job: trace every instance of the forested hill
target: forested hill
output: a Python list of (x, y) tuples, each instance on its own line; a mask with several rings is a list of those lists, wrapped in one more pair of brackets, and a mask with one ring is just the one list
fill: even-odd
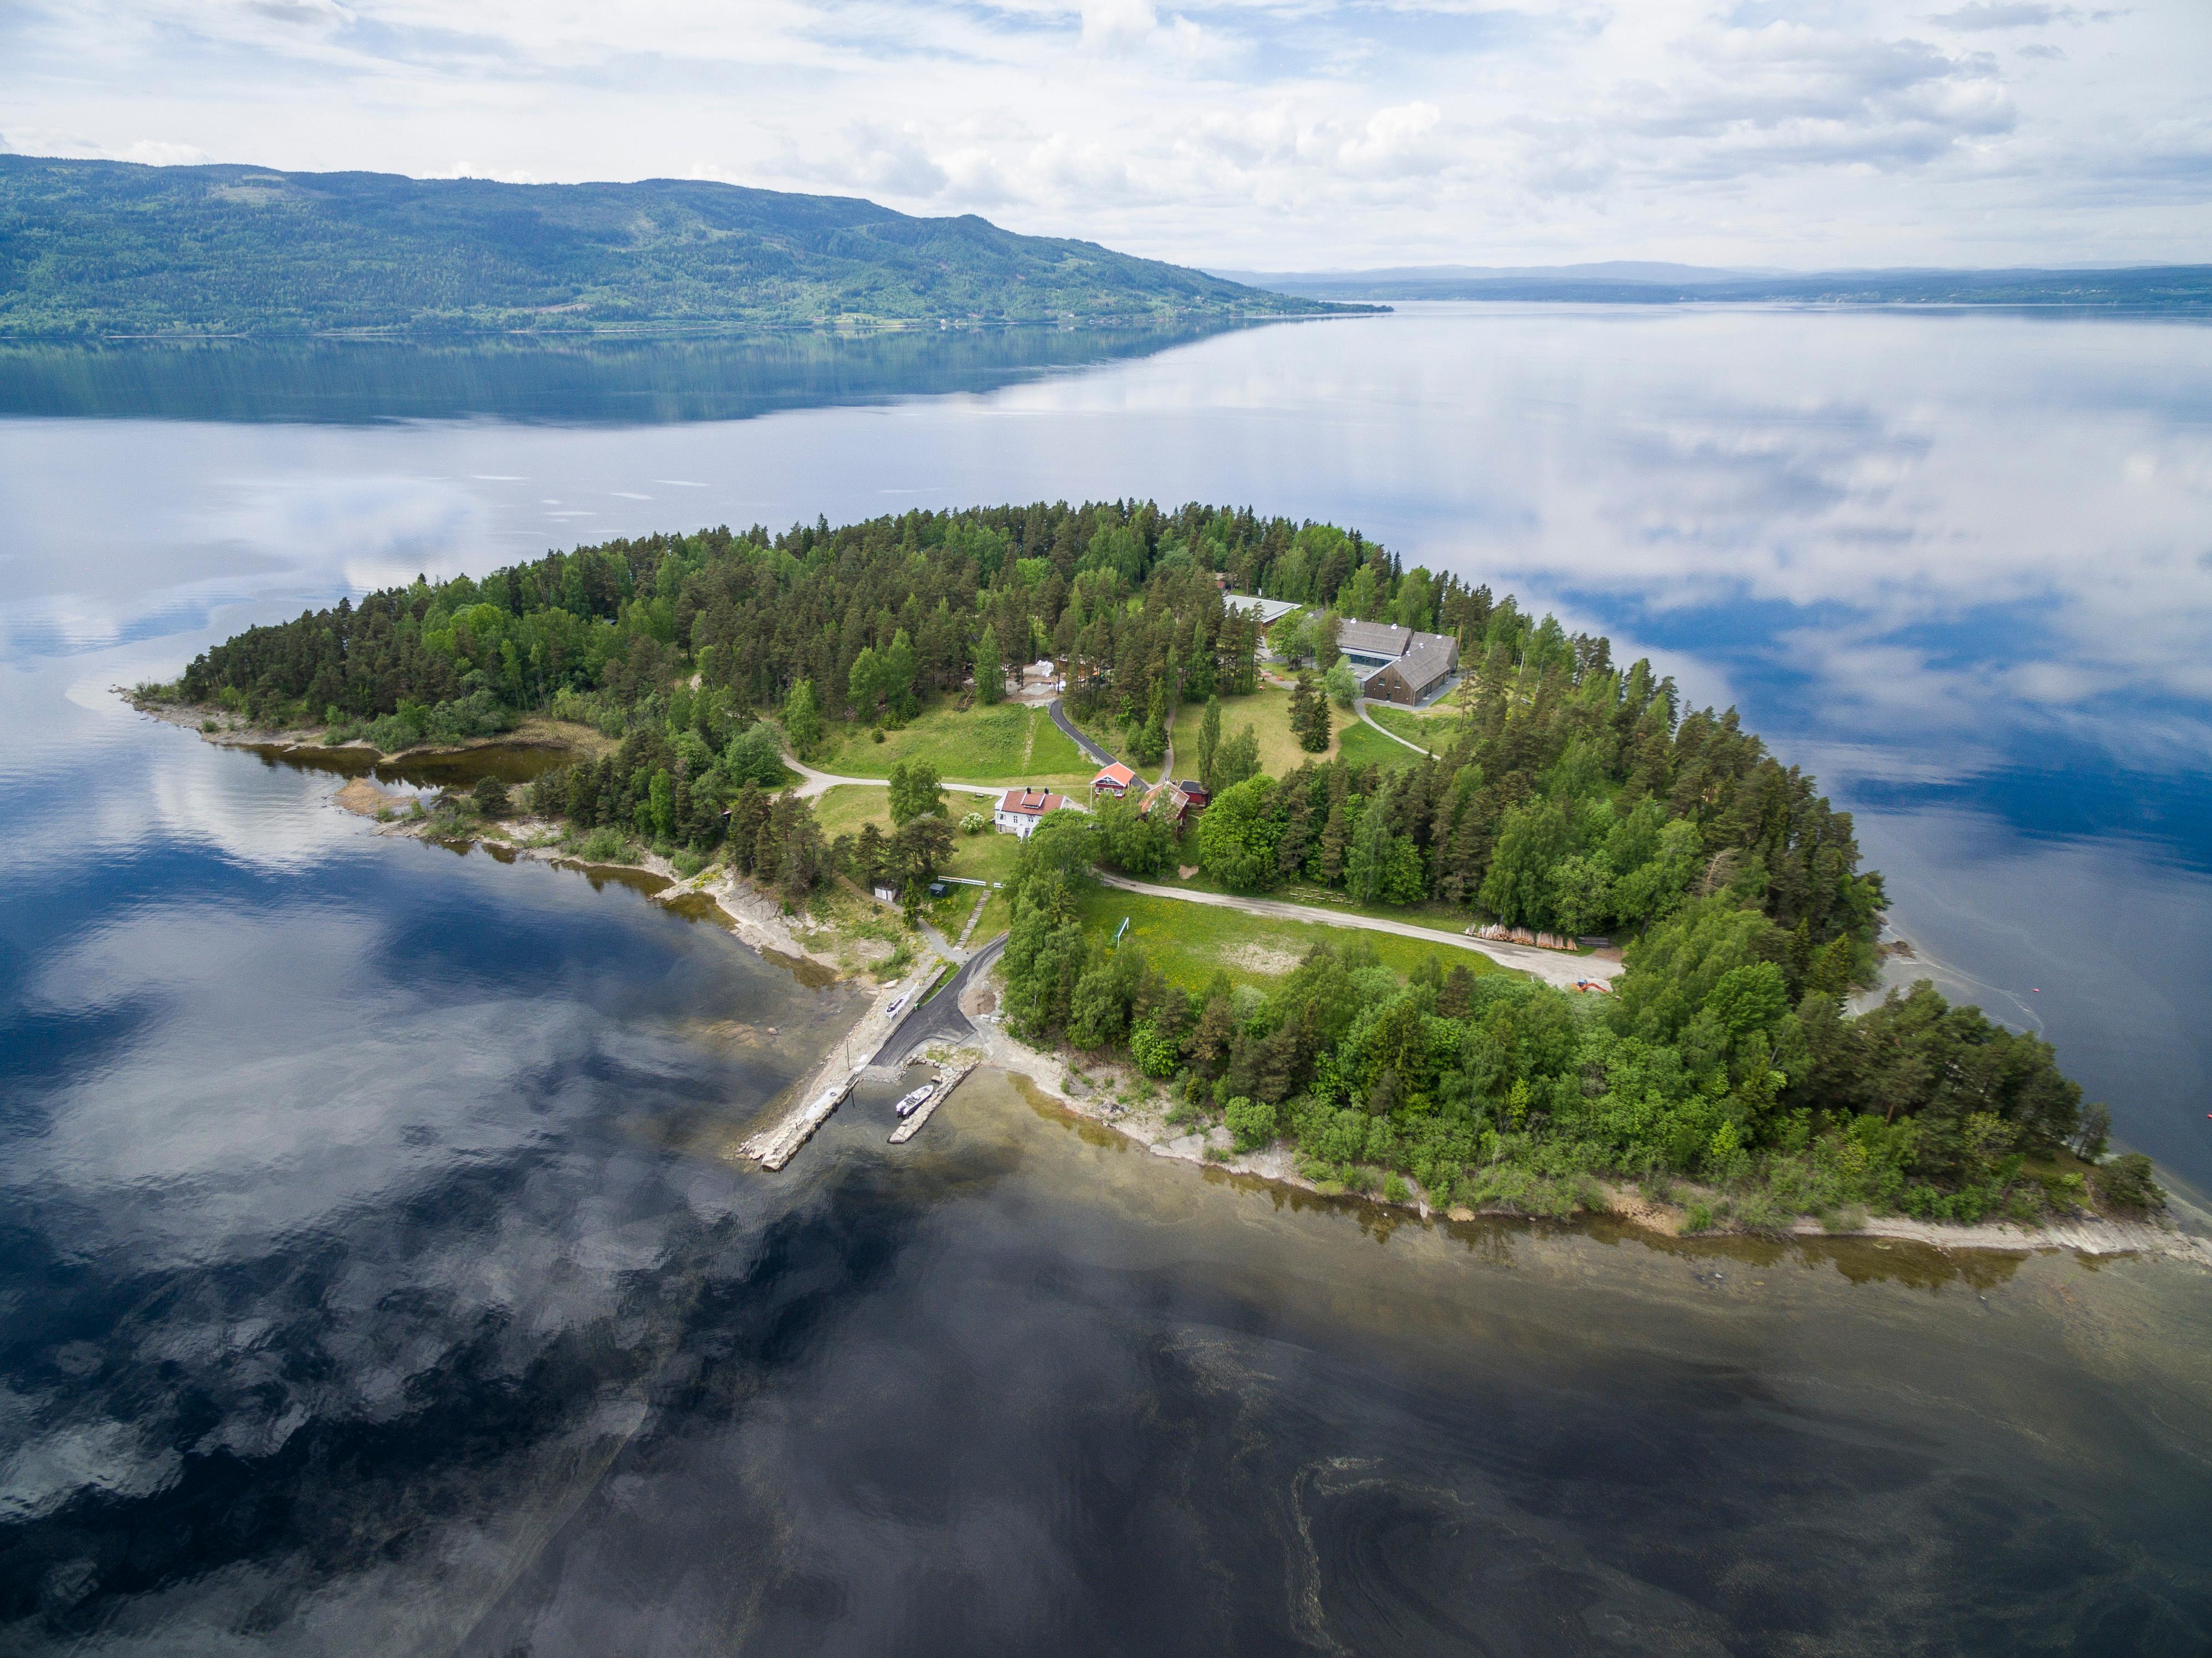
[(245, 166), (158, 167), (0, 155), (0, 334), (16, 337), (164, 333), (289, 334), (328, 331), (404, 332), (938, 322), (1010, 323), (1315, 314), (1348, 307), (1277, 295), (1081, 241), (1014, 234), (975, 216), (916, 219), (857, 198), (799, 195), (702, 181), (533, 185), (367, 173), (295, 173)]

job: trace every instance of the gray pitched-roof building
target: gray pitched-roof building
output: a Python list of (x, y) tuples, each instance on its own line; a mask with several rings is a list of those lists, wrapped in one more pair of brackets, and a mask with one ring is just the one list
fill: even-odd
[(1353, 621), (1340, 622), (1336, 642), (1340, 651), (1364, 666), (1379, 666), (1404, 654), (1414, 635), (1410, 629), (1393, 624)]
[(1407, 645), (1400, 653), (1367, 676), (1361, 693), (1368, 699), (1416, 706), (1441, 687), (1457, 666), (1459, 655), (1458, 640), (1451, 636), (1425, 633), (1410, 633)]

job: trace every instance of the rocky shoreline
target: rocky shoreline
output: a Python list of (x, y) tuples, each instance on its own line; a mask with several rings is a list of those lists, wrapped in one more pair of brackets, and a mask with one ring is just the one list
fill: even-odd
[[(1159, 1157), (1431, 1219), (1471, 1222), (1481, 1218), (1528, 1218), (1522, 1211), (1503, 1206), (1434, 1208), (1417, 1195), (1398, 1204), (1375, 1193), (1354, 1194), (1311, 1181), (1297, 1171), (1295, 1153), (1279, 1143), (1255, 1153), (1237, 1153), (1225, 1127), (1199, 1134), (1165, 1121), (1162, 1101), (1127, 1104), (1116, 1096), (1136, 1079), (1123, 1066), (1078, 1061), (1071, 1055), (1032, 1048), (1012, 1037), (987, 1012), (975, 1019), (988, 1064), (1021, 1080), (1058, 1108), (1118, 1133)], [(2212, 1236), (2165, 1216), (2131, 1223), (2091, 1218), (2036, 1229), (2012, 1224), (1947, 1224), (1891, 1216), (1867, 1218), (1857, 1225), (1836, 1230), (1801, 1217), (1786, 1237), (1911, 1242), (1942, 1250), (2023, 1254), (2059, 1249), (2094, 1257), (2130, 1255), (2165, 1259), (2212, 1268)], [(1653, 1202), (1635, 1189), (1617, 1184), (1607, 1185), (1607, 1211), (1584, 1212), (1564, 1224), (1604, 1218), (1668, 1238), (1775, 1237), (1775, 1234), (1717, 1228), (1694, 1232), (1686, 1230), (1687, 1206)]]

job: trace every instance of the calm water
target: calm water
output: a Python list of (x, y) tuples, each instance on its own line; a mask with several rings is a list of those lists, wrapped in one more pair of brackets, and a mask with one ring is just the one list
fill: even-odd
[(207, 746), (121, 709), (105, 687), (174, 669), (210, 640), (349, 591), (636, 531), (1086, 494), (1212, 499), (1353, 523), (1419, 561), (1488, 578), (1661, 658), (1695, 698), (1729, 701), (1855, 806), (1905, 932), (2002, 1016), (2048, 1029), (2134, 1144), (2207, 1179), (2206, 647), (2212, 624), (2212, 333), (2196, 326), (1890, 314), (1430, 309), (1171, 344), (1000, 341), (988, 362), (730, 349), (454, 364), (70, 356), (0, 364), (0, 1647), (27, 1651), (1279, 1651), (2190, 1652), (2212, 1645), (2212, 1284), (2177, 1268), (2052, 1258), (1959, 1268), (1930, 1252), (1857, 1246), (1656, 1248), (1626, 1236), (1402, 1227), (1151, 1163), (991, 1084), (974, 1084), (909, 1148), (884, 1146), (890, 1090), (864, 1096), (781, 1178), (742, 1174), (721, 1153), (850, 1016), (850, 1005), (615, 885), (372, 836), (326, 803), (333, 778)]

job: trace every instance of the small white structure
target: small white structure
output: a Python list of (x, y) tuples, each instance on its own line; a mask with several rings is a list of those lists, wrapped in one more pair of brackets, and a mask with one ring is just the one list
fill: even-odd
[(896, 908), (902, 900), (899, 890), (887, 881), (878, 881), (872, 885), (872, 893), (876, 901)]
[(1048, 792), (1024, 787), (1007, 790), (996, 805), (994, 816), (994, 828), (1000, 832), (1014, 834), (1018, 838), (1028, 839), (1046, 815), (1067, 805), (1062, 797)]

